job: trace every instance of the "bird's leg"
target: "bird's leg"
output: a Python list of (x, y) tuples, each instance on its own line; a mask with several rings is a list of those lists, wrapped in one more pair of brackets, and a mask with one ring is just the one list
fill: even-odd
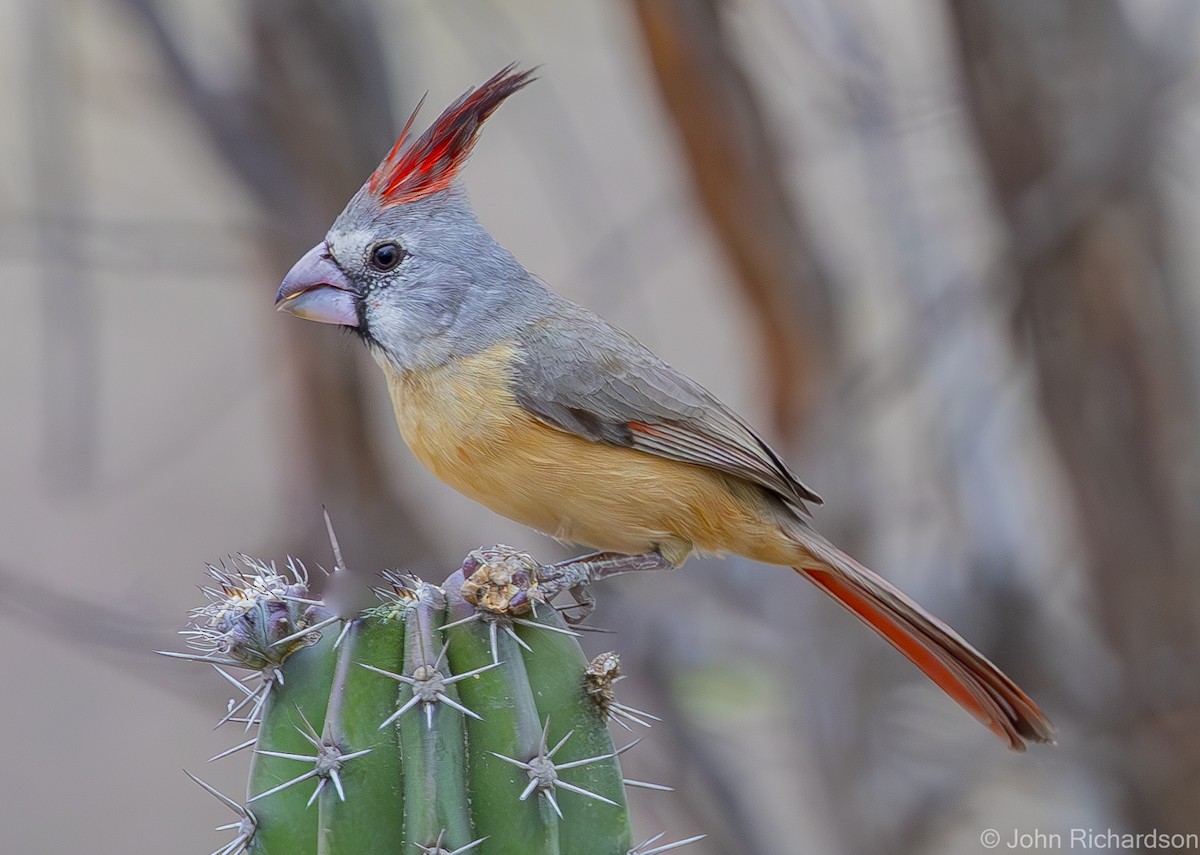
[(539, 577), (539, 586), (547, 600), (568, 589), (581, 612), (565, 618), (569, 624), (577, 624), (586, 619), (594, 608), (595, 600), (586, 587), (592, 583), (609, 577), (637, 571), (673, 569), (676, 565), (660, 552), (656, 550), (645, 554), (630, 555), (608, 552), (592, 553), (540, 568)]
[(660, 552), (656, 550), (642, 554), (630, 555), (611, 552), (595, 552), (557, 563), (543, 569), (540, 579), (574, 579), (573, 584), (589, 583), (625, 573), (639, 571), (673, 569), (675, 565)]

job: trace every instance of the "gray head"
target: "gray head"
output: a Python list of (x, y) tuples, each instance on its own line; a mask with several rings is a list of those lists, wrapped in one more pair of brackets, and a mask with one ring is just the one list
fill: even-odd
[(512, 335), (516, 329), (548, 310), (552, 295), (482, 228), (471, 210), (457, 177), (486, 119), (505, 98), (531, 81), (530, 72), (517, 72), (510, 66), (451, 105), (418, 140), (407, 145), (411, 116), (395, 146), (333, 224), (324, 241), (308, 252), (287, 274), (276, 296), (277, 308), (311, 320), (353, 328), (368, 345), (376, 359), (402, 370), (425, 368), (444, 363), (450, 357), (476, 352)]

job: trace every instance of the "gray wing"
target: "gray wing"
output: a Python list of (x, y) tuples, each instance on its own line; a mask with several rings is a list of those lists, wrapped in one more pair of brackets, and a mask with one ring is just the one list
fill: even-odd
[(569, 304), (551, 318), (539, 320), (521, 331), (522, 354), (515, 371), (513, 394), (521, 406), (549, 426), (595, 441), (633, 448), (673, 460), (710, 467), (744, 479), (770, 491), (805, 514), (805, 502), (823, 503), (817, 494), (798, 480), (763, 440), (741, 418), (701, 386), (673, 369), (635, 339), (583, 309)]

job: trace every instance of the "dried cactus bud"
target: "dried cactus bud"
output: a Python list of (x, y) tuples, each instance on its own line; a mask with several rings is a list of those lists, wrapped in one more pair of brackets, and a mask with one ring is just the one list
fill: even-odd
[(472, 605), (496, 615), (522, 615), (530, 613), (533, 603), (541, 601), (541, 595), (537, 588), (540, 565), (527, 553), (501, 545), (474, 550), (464, 563), (462, 571), (466, 578), (462, 584), (462, 597)]
[(597, 655), (589, 663), (584, 674), (584, 691), (606, 718), (609, 714), (610, 706), (616, 697), (612, 685), (620, 676), (620, 660), (616, 652), (608, 652)]
[(314, 636), (296, 635), (322, 619), (321, 611), (307, 599), (307, 577), (301, 566), (293, 564), (288, 567), (291, 575), (279, 573), (273, 565), (267, 565), (243, 555), (236, 558), (234, 568), (209, 566), (209, 574), (218, 584), (202, 588), (209, 600), (207, 604), (193, 611), (190, 628), (182, 633), (189, 637), (189, 645), (202, 656), (258, 671), (276, 668), (295, 651), (316, 641)]

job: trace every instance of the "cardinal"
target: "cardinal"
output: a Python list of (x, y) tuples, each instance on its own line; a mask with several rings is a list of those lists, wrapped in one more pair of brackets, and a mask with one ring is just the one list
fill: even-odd
[(551, 290), (529, 272), (485, 230), (472, 211), (459, 177), (483, 124), (505, 99), (532, 81), (531, 73), (509, 66), (450, 105), (420, 137), (412, 138), (413, 113), (392, 149), (319, 242), (288, 271), (276, 296), (276, 307), (304, 319), (351, 328), (362, 340), (384, 373), (400, 432), (414, 455), (439, 479), (494, 511), (558, 539), (599, 550), (583, 559), (594, 579), (631, 569), (676, 568), (694, 553), (734, 555), (794, 569), (875, 631), (1015, 751), (1032, 742), (1052, 742), (1053, 727), (1037, 706), (1016, 684), (947, 625), (819, 534), (810, 523), (809, 506), (822, 503), (743, 418), (696, 382), (670, 366), (633, 337)]

